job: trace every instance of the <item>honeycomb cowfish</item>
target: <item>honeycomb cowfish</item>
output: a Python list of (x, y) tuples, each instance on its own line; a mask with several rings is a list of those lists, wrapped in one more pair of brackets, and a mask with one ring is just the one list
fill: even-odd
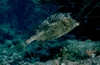
[(66, 34), (77, 26), (79, 26), (79, 23), (74, 20), (73, 19), (70, 15), (70, 13), (67, 14), (67, 18), (63, 13), (60, 13), (52, 15), (49, 17), (48, 16), (46, 20), (44, 20), (44, 21), (38, 28), (36, 31), (37, 31), (35, 36), (34, 34), (30, 39), (26, 40), (26, 44), (30, 44), (31, 42), (35, 40), (45, 42), (46, 41), (50, 41), (50, 40), (58, 38)]
[(48, 41), (59, 38), (60, 37), (66, 34), (70, 31), (74, 29), (75, 27), (79, 26), (79, 23), (74, 20), (70, 15), (70, 13), (67, 14), (63, 13), (57, 13), (55, 14), (54, 14), (49, 17), (47, 17), (47, 19), (43, 21), (36, 31), (36, 34), (32, 36), (23, 43), (20, 44), (21, 47), (21, 44), (24, 48), (25, 47), (29, 44), (35, 40), (38, 41), (43, 42)]

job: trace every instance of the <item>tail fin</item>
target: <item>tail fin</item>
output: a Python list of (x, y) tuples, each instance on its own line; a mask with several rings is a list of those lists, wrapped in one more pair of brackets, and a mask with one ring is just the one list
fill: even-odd
[(27, 45), (23, 42), (19, 43), (14, 47), (18, 52), (19, 52), (23, 51)]
[(26, 42), (22, 42), (17, 44), (15, 47), (15, 49), (19, 52), (23, 51), (27, 45), (31, 43), (33, 41), (37, 39), (37, 36), (35, 35), (33, 36), (29, 39), (26, 40)]

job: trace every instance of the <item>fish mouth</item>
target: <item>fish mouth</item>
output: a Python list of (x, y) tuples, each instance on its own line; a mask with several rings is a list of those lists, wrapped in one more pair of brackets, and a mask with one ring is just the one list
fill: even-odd
[(81, 24), (78, 22), (76, 22), (76, 26), (79, 26)]

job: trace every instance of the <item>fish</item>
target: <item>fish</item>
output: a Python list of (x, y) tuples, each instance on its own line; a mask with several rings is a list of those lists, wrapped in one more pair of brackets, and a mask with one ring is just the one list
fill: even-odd
[(48, 17), (46, 17), (48, 18), (44, 20), (41, 24), (41, 26), (40, 24), (36, 31), (36, 34), (32, 36), (24, 42), (19, 44), (19, 45), (16, 46), (19, 48), (17, 48), (20, 52), (20, 50), (25, 48), (25, 47), (31, 43), (36, 40), (36, 41), (43, 42), (49, 41), (55, 39), (56, 39), (66, 34), (72, 30), (76, 27), (79, 26), (79, 22), (78, 22), (71, 17), (70, 14), (70, 13), (65, 14), (67, 13), (56, 13), (52, 15)]

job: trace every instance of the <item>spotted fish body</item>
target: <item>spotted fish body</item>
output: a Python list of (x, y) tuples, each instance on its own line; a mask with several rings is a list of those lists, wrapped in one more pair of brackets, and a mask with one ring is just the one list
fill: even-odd
[(45, 42), (46, 41), (50, 41), (50, 40), (58, 38), (66, 34), (80, 24), (74, 20), (73, 19), (68, 12), (67, 18), (63, 13), (59, 13), (57, 14), (52, 15), (45, 20), (44, 21), (39, 27), (37, 30), (36, 35), (33, 35), (31, 38), (26, 41), (26, 44), (28, 44), (35, 40)]

